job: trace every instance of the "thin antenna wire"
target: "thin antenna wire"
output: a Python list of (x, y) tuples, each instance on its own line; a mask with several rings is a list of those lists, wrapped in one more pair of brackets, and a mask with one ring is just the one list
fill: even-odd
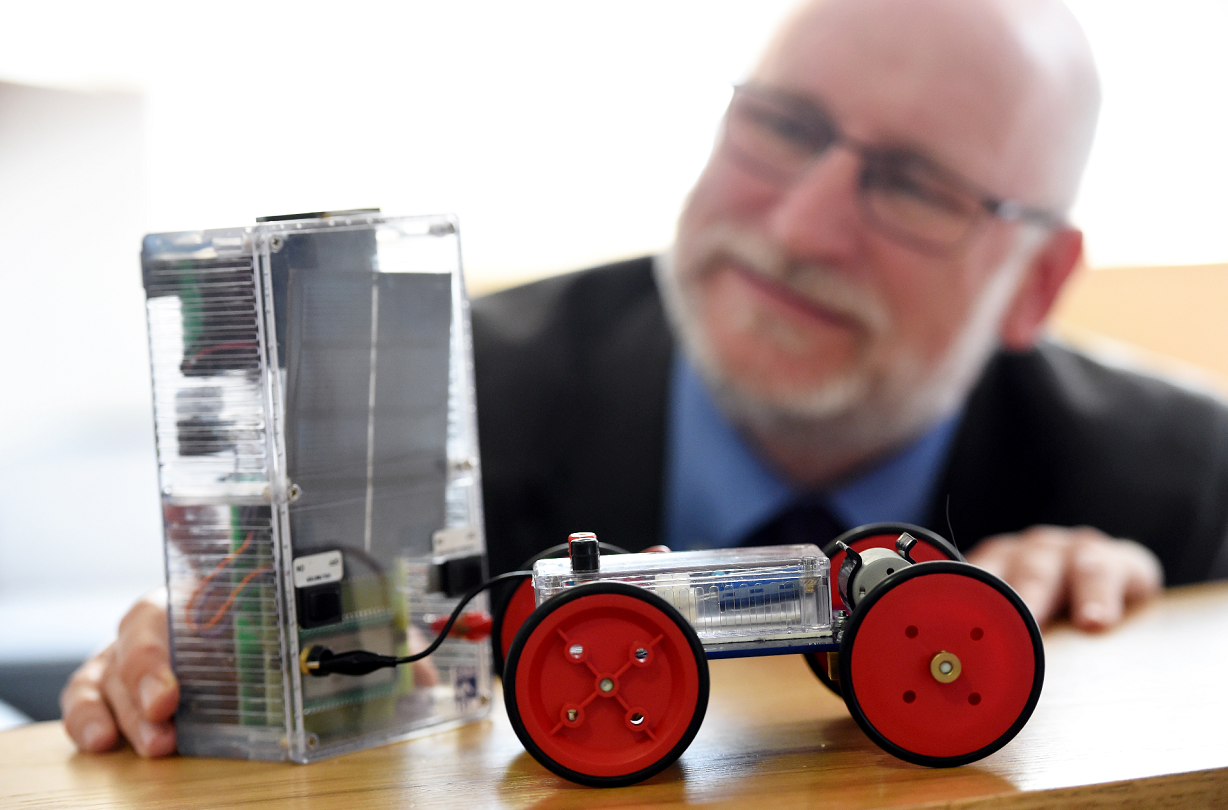
[(950, 493), (948, 493), (946, 499), (946, 506), (945, 510), (946, 514), (946, 519), (948, 524), (949, 538), (950, 542), (958, 549), (958, 545), (955, 540), (953, 527), (950, 514)]

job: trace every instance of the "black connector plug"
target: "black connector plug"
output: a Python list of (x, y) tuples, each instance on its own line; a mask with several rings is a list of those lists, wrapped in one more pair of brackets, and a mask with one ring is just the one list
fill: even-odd
[[(499, 575), (489, 580), (479, 582), (460, 596), (460, 600), (442, 627), (437, 631), (439, 635), (424, 649), (414, 654), (398, 658), (360, 650), (336, 654), (322, 645), (316, 645), (302, 650), (300, 654), (300, 670), (302, 674), (318, 677), (334, 674), (361, 676), (382, 668), (388, 668), (421, 660), (432, 654), (451, 633), (464, 608), (470, 600), (484, 590), (500, 582), (512, 580), (518, 581), (532, 573), (527, 571), (515, 571)], [(482, 566), (482, 557), (476, 555), (455, 560), (458, 566), (453, 585), (458, 585), (472, 575), (474, 566), (480, 571)], [(432, 576), (438, 576), (448, 570), (445, 564), (437, 564), (431, 568)], [(473, 633), (475, 624), (465, 623), (462, 627), (462, 635)], [(482, 632), (488, 633), (490, 620), (487, 615)]]
[(320, 645), (315, 645), (300, 653), (300, 668), (303, 673), (318, 677), (322, 677), (332, 674), (356, 676), (366, 675), (379, 669), (395, 667), (398, 663), (397, 658), (361, 650), (335, 654), (327, 648)]

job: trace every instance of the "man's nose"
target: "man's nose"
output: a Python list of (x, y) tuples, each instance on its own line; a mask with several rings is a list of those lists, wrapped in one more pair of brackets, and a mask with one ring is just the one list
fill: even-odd
[(816, 158), (803, 174), (781, 195), (769, 216), (768, 226), (772, 236), (796, 259), (834, 263), (846, 259), (856, 251), (863, 232), (863, 223), (859, 200), (862, 160), (856, 151), (837, 145)]

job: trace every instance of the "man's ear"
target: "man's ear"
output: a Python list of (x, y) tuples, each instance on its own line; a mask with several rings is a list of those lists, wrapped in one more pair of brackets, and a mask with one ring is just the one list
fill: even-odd
[(1026, 350), (1035, 344), (1043, 326), (1061, 291), (1077, 266), (1082, 253), (1083, 233), (1075, 228), (1064, 228), (1054, 232), (1034, 257), (1001, 323), (999, 337), (1006, 348), (1017, 351)]

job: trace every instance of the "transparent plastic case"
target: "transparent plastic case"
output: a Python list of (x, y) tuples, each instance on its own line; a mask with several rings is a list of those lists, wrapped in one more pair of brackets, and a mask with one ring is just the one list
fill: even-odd
[(830, 561), (814, 544), (757, 548), (723, 549), (667, 553), (601, 554), (598, 573), (575, 573), (569, 558), (542, 559), (533, 566), (533, 585), (538, 606), (556, 594), (587, 582), (608, 581), (624, 582), (652, 591), (670, 603), (692, 625), (710, 657), (741, 651), (758, 651), (805, 646), (809, 642), (830, 640), (833, 634)]
[(484, 540), (468, 314), (456, 223), (449, 217), (393, 218), (372, 212), (271, 222), (250, 227), (147, 235), (141, 265), (147, 298), (156, 436), (164, 523), (172, 660), (182, 691), (175, 722), (182, 754), (306, 762), (486, 715), (492, 695), (488, 643), (451, 638), (424, 663), (353, 677), (303, 677), (299, 652), (315, 644), (401, 655), (416, 651), (435, 635), (430, 624), (457, 604), (438, 584), (440, 570), (483, 569)]

